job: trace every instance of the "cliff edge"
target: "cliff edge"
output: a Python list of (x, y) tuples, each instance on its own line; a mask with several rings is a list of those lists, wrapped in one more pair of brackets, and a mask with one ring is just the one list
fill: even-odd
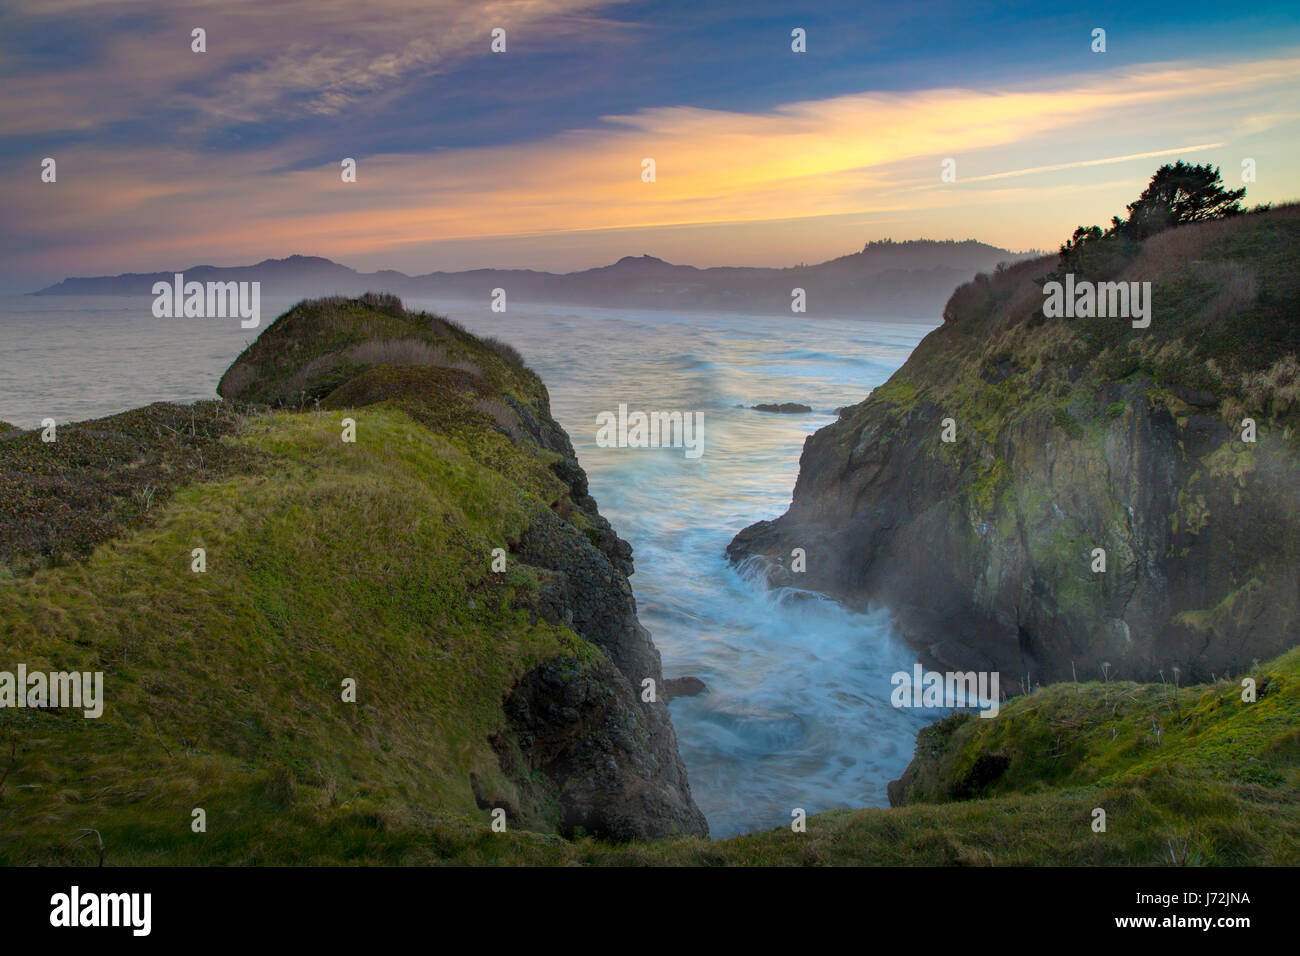
[[(84, 863), (86, 847), (68, 842), (79, 826), (102, 833), (110, 863), (294, 863), (438, 859), (437, 827), (495, 838), (491, 824), (554, 839), (588, 834), (609, 841), (707, 835), (705, 819), (693, 802), (663, 694), (643, 701), (643, 681), (662, 687), (659, 653), (636, 617), (630, 548), (600, 515), (568, 437), (550, 414), (546, 388), (511, 348), (429, 314), (409, 312), (391, 295), (304, 301), (277, 319), (227, 371), (218, 389), (225, 401), (186, 406), (159, 404), (103, 419), (61, 426), (52, 444), (35, 431), (1, 435), (0, 649), (28, 671), (102, 673), (102, 715), (38, 707), (0, 709), (0, 861)], [(203, 809), (206, 831), (191, 829), (195, 809)]]
[[(1055, 257), (1021, 263), (959, 287), (945, 308), (944, 321), (887, 382), (806, 441), (791, 507), (782, 517), (745, 528), (727, 548), (733, 561), (760, 560), (773, 582), (817, 589), (857, 607), (880, 602), (894, 611), (903, 634), (931, 668), (1000, 670), (1007, 691), (1075, 677), (1207, 681), (1279, 654), (1296, 644), (1300, 602), (1300, 207), (1290, 206), (1167, 230), (1089, 264), (1074, 280), (1150, 283), (1150, 325), (1139, 329), (1125, 317), (1051, 318), (1044, 314), (1044, 285), (1058, 265)], [(806, 573), (791, 572), (793, 548), (806, 550)]]

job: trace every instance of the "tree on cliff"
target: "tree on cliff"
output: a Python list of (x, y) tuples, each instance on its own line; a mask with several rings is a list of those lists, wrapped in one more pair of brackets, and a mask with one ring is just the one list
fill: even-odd
[(1179, 161), (1159, 167), (1137, 200), (1127, 206), (1128, 218), (1112, 217), (1112, 226), (1103, 232), (1099, 226), (1078, 227), (1071, 238), (1060, 247), (1061, 266), (1081, 269), (1124, 251), (1112, 247), (1140, 241), (1174, 226), (1238, 215), (1245, 211), (1238, 201), (1245, 195), (1246, 189), (1227, 190), (1223, 186), (1219, 168), (1208, 164), (1192, 165)]
[(1244, 187), (1234, 190), (1224, 190), (1219, 169), (1208, 164), (1194, 166), (1180, 161), (1172, 165), (1166, 164), (1158, 169), (1139, 198), (1127, 207), (1128, 221), (1115, 219), (1111, 232), (1120, 232), (1137, 241), (1173, 226), (1237, 215), (1244, 211), (1239, 202), (1246, 192)]

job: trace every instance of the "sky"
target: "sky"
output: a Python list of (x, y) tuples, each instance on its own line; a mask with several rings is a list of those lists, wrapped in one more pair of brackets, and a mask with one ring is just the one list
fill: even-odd
[[(1056, 248), (1079, 224), (1106, 223), (1136, 197), (1157, 166), (1177, 159), (1220, 166), (1227, 186), (1242, 185), (1243, 161), (1254, 160), (1247, 203), (1300, 200), (1300, 7), (1293, 2), (1054, 4), (1003, 2), (662, 2), (402, 0), (0, 0), (0, 292), (27, 292), (67, 277), (241, 264), (296, 254), (324, 256), (362, 270), (392, 268), (411, 273), (483, 267), (576, 270), (643, 253), (688, 264), (783, 266), (824, 261), (881, 238), (977, 239), (1015, 251)], [(343, 182), (342, 161), (356, 160), (356, 182)], [(493, 30), (504, 30), (505, 52), (493, 52)], [(194, 51), (193, 29), (204, 30), (205, 52)], [(45, 159), (54, 159), (54, 183), (42, 180)], [(805, 52), (792, 50), (794, 30), (803, 30)], [(1105, 52), (1094, 51), (1096, 29), (1105, 30)]]

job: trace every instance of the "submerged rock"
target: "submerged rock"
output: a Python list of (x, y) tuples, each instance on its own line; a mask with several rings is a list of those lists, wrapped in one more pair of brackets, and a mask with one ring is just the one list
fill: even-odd
[(669, 701), (681, 697), (691, 697), (706, 693), (708, 689), (703, 680), (693, 676), (685, 676), (683, 677), (666, 679), (663, 684), (665, 696)]

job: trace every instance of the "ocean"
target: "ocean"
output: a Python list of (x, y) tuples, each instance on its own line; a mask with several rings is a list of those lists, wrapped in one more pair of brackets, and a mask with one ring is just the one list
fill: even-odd
[[(790, 824), (791, 812), (887, 805), (886, 783), (900, 774), (911, 758), (916, 732), (940, 713), (891, 707), (891, 674), (911, 670), (917, 657), (896, 638), (885, 611), (856, 614), (827, 599), (788, 589), (772, 591), (727, 565), (723, 548), (743, 526), (781, 514), (788, 507), (804, 439), (888, 378), (934, 324), (594, 309), (511, 306), (508, 313), (491, 313), (485, 301), (474, 304), (409, 300), (406, 305), (449, 315), (477, 334), (493, 335), (514, 345), (549, 387), (554, 415), (570, 435), (602, 512), (633, 547), (636, 572), (631, 579), (640, 617), (662, 653), (665, 677), (696, 675), (708, 685), (707, 694), (672, 701), (671, 711), (694, 794), (716, 838)], [(0, 387), (0, 420), (31, 428), (50, 416), (60, 423), (107, 415), (156, 401), (188, 402), (211, 397), (224, 369), (262, 329), (242, 330), (237, 319), (156, 319), (148, 297), (4, 297), (0, 299), (0, 343), (6, 360)], [(689, 457), (682, 448), (615, 447), (597, 440), (600, 413), (618, 414), (621, 404), (629, 411), (701, 413), (702, 455)], [(749, 405), (783, 402), (805, 403), (813, 411), (794, 415), (757, 412)], [(263, 328), (292, 302), (267, 297), (262, 303)]]

